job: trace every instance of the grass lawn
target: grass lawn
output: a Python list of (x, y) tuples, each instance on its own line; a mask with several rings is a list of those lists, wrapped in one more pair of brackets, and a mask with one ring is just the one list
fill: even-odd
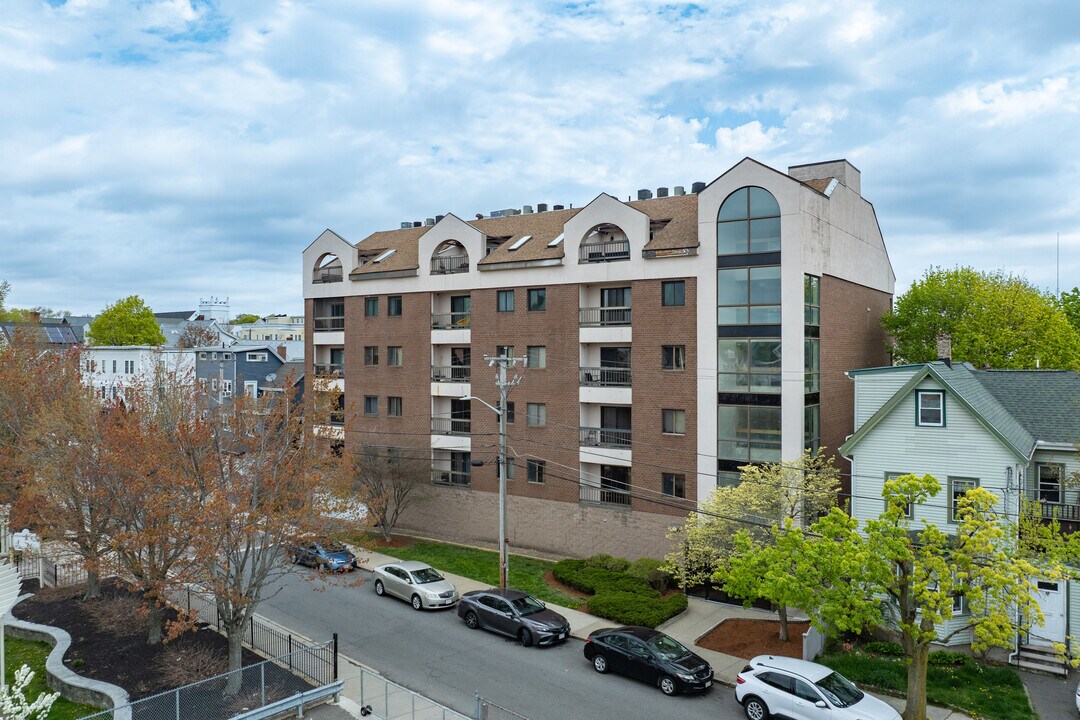
[[(1015, 670), (1007, 666), (991, 665), (972, 660), (960, 666), (948, 667), (930, 665), (928, 669), (927, 688), (927, 703), (956, 707), (987, 720), (1037, 720), (1037, 716), (1032, 709), (1020, 679)], [(902, 693), (906, 693), (907, 677), (907, 663), (904, 659), (855, 651), (824, 654), (818, 660), (861, 686)]]
[[(15, 672), (25, 663), (36, 673), (26, 691), (26, 696), (30, 701), (42, 693), (50, 692), (45, 679), (45, 661), (51, 649), (47, 643), (5, 637), (5, 668), (6, 680), (9, 685), (14, 682)], [(60, 696), (54, 703), (46, 720), (74, 720), (98, 712), (101, 708), (71, 702)]]
[[(497, 586), (499, 578), (498, 565), (498, 556), (497, 552), (427, 541), (417, 541), (406, 547), (393, 547), (384, 549), (386, 553), (403, 560), (415, 560), (427, 563), (443, 571)], [(581, 605), (581, 601), (549, 586), (545, 579), (545, 575), (555, 563), (510, 554), (509, 584), (515, 588), (531, 594), (545, 601), (575, 609)]]

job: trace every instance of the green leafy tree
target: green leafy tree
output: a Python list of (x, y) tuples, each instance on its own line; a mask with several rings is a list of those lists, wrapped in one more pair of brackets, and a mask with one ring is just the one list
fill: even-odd
[(260, 316), (254, 314), (247, 313), (236, 316), (232, 321), (232, 324), (246, 324), (253, 323), (259, 320)]
[(127, 346), (136, 345), (157, 346), (165, 344), (165, 338), (155, 319), (153, 312), (138, 295), (132, 295), (109, 306), (91, 322), (89, 328), (90, 344), (98, 346)]
[(781, 583), (753, 582), (748, 575), (730, 576), (725, 562), (735, 548), (734, 537), (750, 523), (750, 529), (744, 532), (745, 542), (763, 550), (776, 543), (779, 538), (769, 530), (788, 521), (800, 526), (815, 519), (835, 504), (840, 485), (839, 474), (831, 457), (820, 451), (815, 455), (807, 451), (795, 462), (748, 465), (741, 468), (741, 481), (737, 486), (717, 488), (702, 505), (700, 511), (690, 514), (684, 526), (669, 534), (677, 549), (667, 556), (667, 568), (687, 587), (711, 580), (727, 584), (726, 591), (750, 602), (759, 598), (769, 600), (778, 606), (781, 640), (788, 638), (787, 607), (798, 606), (797, 598)]
[(1080, 288), (1075, 287), (1070, 291), (1062, 291), (1057, 301), (1058, 305), (1066, 315), (1073, 327), (1080, 333)]
[(3, 279), (0, 283), (0, 316), (2, 316), (5, 311), (5, 303), (7, 295), (10, 293), (11, 287), (9, 282)]
[(1056, 300), (1021, 277), (1001, 272), (979, 272), (969, 267), (945, 268), (930, 268), (906, 293), (898, 298), (894, 311), (882, 318), (882, 327), (895, 339), (894, 358), (901, 363), (927, 362), (937, 358), (936, 337), (943, 333), (951, 336), (953, 360), (969, 362), (978, 367), (985, 365), (1000, 369), (1043, 368), (1071, 369), (1080, 367), (1080, 333)]
[[(956, 535), (950, 535), (925, 520), (916, 530), (907, 514), (908, 505), (920, 506), (938, 494), (942, 485), (931, 475), (907, 475), (885, 482), (886, 509), (879, 517), (866, 521), (860, 531), (858, 521), (835, 508), (806, 531), (790, 523), (772, 529), (780, 537), (772, 546), (752, 544), (744, 531), (736, 542), (737, 554), (729, 561), (734, 574), (761, 568), (773, 546), (784, 545), (790, 557), (786, 566), (801, 606), (816, 627), (825, 632), (859, 632), (872, 627), (894, 626), (909, 662), (905, 720), (925, 720), (927, 664), (931, 642), (945, 642), (959, 633), (971, 631), (973, 650), (1011, 646), (1015, 634), (1043, 621), (1031, 582), (1034, 577), (1064, 577), (1067, 571), (1061, 561), (1073, 553), (1068, 540), (1045, 531), (1039, 534), (1042, 553), (1035, 555), (1031, 544), (1021, 544), (1020, 526), (1003, 520), (996, 508), (1000, 498), (982, 487), (971, 490), (958, 500)], [(954, 600), (959, 595), (969, 610), (960, 623), (953, 615)], [(939, 626), (951, 619), (948, 632), (939, 633)]]

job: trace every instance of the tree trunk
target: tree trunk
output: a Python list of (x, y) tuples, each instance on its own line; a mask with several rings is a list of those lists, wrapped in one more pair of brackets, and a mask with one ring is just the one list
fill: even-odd
[(379, 526), (382, 535), (385, 541), (388, 543), (392, 540), (391, 534), (392, 526), (391, 524), (384, 521), (382, 521)]
[(788, 641), (789, 637), (788, 634), (788, 617), (786, 605), (779, 605), (777, 610), (779, 618), (779, 639), (784, 642)]
[(83, 598), (86, 600), (91, 600), (99, 598), (101, 593), (100, 580), (98, 573), (94, 571), (87, 571), (86, 589)]
[(909, 655), (909, 661), (906, 704), (903, 714), (904, 720), (926, 720), (926, 694), (929, 645), (925, 643), (920, 643), (915, 645)]
[(163, 639), (163, 613), (162, 608), (153, 597), (149, 601), (149, 610), (147, 616), (147, 645), (153, 645), (161, 644)]
[(227, 677), (224, 693), (227, 697), (233, 697), (241, 691), (243, 677), (242, 666), (242, 644), (245, 625), (242, 623), (238, 626), (229, 625), (227, 629), (228, 641), (228, 667), (229, 673)]

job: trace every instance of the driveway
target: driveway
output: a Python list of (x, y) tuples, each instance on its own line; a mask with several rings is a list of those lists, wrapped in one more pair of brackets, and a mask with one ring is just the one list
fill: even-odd
[(1080, 717), (1076, 707), (1075, 694), (1080, 673), (1071, 670), (1068, 679), (1037, 673), (1018, 671), (1031, 699), (1033, 707), (1041, 720), (1065, 720)]

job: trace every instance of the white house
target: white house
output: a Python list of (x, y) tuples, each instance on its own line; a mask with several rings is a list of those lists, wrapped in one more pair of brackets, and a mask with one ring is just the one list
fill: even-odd
[(94, 388), (96, 394), (104, 400), (113, 399), (121, 395), (124, 388), (153, 381), (156, 372), (162, 370), (172, 373), (186, 382), (194, 382), (195, 374), (196, 354), (195, 350), (149, 346), (87, 346), (81, 353), (80, 364), (85, 382)]

